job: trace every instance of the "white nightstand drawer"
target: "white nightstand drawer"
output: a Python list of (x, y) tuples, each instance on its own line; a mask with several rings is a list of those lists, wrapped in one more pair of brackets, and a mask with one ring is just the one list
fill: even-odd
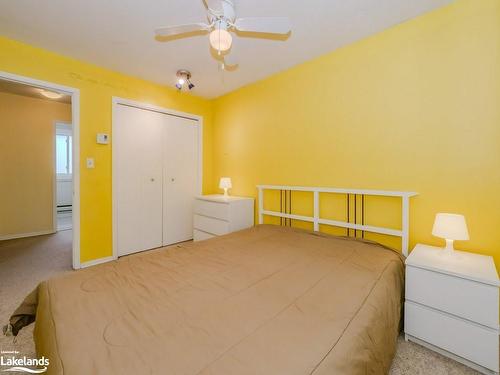
[(229, 222), (205, 216), (194, 214), (194, 228), (211, 234), (217, 235), (221, 235), (226, 234), (230, 232), (230, 226)]
[(209, 233), (208, 233), (195, 229), (193, 231), (193, 240), (196, 241), (200, 241), (208, 239), (215, 237), (216, 236)]
[(497, 372), (499, 368), (499, 355), (498, 357), (499, 344), (498, 331), (493, 330), (431, 309), (411, 302), (405, 302), (405, 333), (455, 354), (477, 364)]
[(221, 203), (204, 200), (200, 199), (196, 199), (194, 203), (194, 213), (223, 220), (229, 220), (230, 214), (230, 205), (225, 203)]
[(406, 275), (406, 299), (411, 301), (420, 303), (436, 309), (444, 311), (490, 327), (496, 329), (498, 328), (498, 288), (490, 285), (484, 284), (469, 280), (411, 266), (407, 266)]

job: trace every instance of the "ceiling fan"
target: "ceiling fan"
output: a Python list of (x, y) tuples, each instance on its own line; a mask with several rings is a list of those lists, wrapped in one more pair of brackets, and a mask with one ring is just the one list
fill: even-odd
[[(203, 0), (204, 4), (207, 9), (207, 17), (208, 23), (197, 23), (158, 28), (154, 31), (158, 37), (168, 37), (196, 32), (201, 32), (210, 33), (209, 38), (210, 44), (219, 56), (227, 54), (232, 46), (232, 36), (230, 31), (235, 31), (251, 33), (279, 34), (286, 35), (291, 32), (291, 23), (288, 17), (258, 17), (236, 18), (236, 15), (233, 0)], [(251, 36), (257, 37), (255, 34)]]

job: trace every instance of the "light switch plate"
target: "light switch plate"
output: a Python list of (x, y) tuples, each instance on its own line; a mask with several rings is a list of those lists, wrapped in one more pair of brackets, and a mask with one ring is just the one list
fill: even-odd
[(98, 144), (109, 144), (109, 135), (105, 133), (97, 133), (97, 135), (96, 140)]
[(95, 165), (94, 158), (87, 158), (86, 161), (86, 167), (89, 169), (95, 168)]

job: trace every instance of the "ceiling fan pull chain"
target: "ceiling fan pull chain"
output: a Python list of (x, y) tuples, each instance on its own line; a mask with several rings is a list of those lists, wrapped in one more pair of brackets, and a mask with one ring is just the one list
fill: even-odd
[(220, 33), (220, 23), (219, 21), (218, 35), (219, 33), (218, 44), (218, 54), (220, 57), (221, 53), (221, 49), (220, 46), (221, 42)]

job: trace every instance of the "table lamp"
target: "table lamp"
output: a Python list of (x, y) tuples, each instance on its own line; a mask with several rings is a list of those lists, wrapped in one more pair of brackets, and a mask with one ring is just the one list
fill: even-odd
[(228, 189), (232, 188), (231, 178), (229, 177), (222, 177), (220, 180), (219, 184), (219, 188), (224, 189), (224, 196), (227, 197), (228, 195)]
[(445, 239), (446, 245), (444, 249), (447, 254), (450, 255), (454, 254), (453, 240), (469, 240), (469, 235), (464, 215), (445, 213), (437, 213), (435, 219), (432, 232), (433, 235)]

